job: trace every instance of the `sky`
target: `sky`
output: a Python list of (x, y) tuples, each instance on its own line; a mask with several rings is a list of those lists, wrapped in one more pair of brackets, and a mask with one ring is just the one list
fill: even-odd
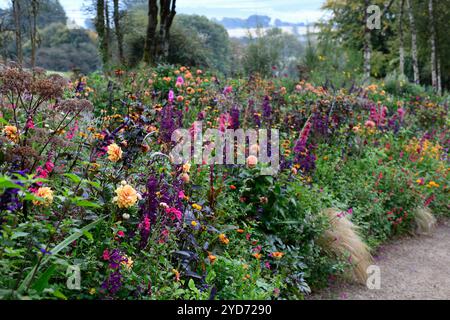
[[(206, 15), (209, 18), (215, 18), (220, 19), (224, 17), (229, 17), (246, 18), (253, 14), (267, 15), (275, 19), (279, 19), (289, 22), (315, 22), (325, 14), (319, 10), (324, 0), (177, 0), (177, 13), (194, 14)], [(87, 0), (59, 0), (64, 7), (70, 20), (75, 20), (78, 25), (84, 26), (84, 22), (88, 17), (83, 8), (83, 4)], [(0, 0), (0, 7), (8, 6), (9, 0)]]

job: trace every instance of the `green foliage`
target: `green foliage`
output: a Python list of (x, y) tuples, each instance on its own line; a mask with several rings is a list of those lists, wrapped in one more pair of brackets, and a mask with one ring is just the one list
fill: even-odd
[(297, 66), (298, 60), (302, 52), (302, 46), (298, 39), (293, 35), (283, 33), (281, 29), (275, 28), (265, 32), (261, 29), (257, 29), (255, 37), (251, 36), (242, 58), (242, 63), (245, 73), (250, 74), (258, 74), (264, 77), (269, 77), (274, 74), (295, 76), (297, 73)]

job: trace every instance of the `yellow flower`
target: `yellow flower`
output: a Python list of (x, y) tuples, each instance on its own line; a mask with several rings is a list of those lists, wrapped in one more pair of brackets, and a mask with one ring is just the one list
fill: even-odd
[(225, 234), (220, 234), (219, 237), (220, 242), (221, 242), (226, 245), (228, 245), (229, 241), (230, 241), (226, 236)]
[(434, 187), (439, 188), (440, 185), (433, 181), (430, 181), (427, 186), (430, 188)]
[(196, 221), (192, 221), (191, 224), (193, 227), (196, 227), (198, 223)]
[(174, 269), (172, 269), (172, 274), (173, 272), (175, 276), (175, 280), (178, 282), (180, 279), (180, 274), (178, 270)]
[(114, 144), (109, 145), (107, 149), (108, 157), (109, 160), (113, 162), (118, 162), (121, 158), (122, 160), (122, 150), (116, 143), (112, 143)]
[(39, 200), (33, 200), (33, 204), (37, 206), (43, 205), (43, 206), (47, 207), (51, 205), (53, 201), (53, 191), (48, 187), (40, 187), (35, 193), (35, 195), (41, 198), (43, 198), (43, 201)]
[(137, 201), (141, 199), (141, 195), (131, 186), (127, 184), (123, 185), (122, 185), (115, 191), (117, 195), (113, 200), (118, 206), (120, 208), (127, 208), (131, 207), (137, 203)]
[(193, 204), (192, 207), (196, 210), (200, 211), (202, 208), (203, 207), (197, 204)]
[(127, 270), (131, 270), (132, 267), (134, 262), (131, 258), (125, 255), (124, 257), (126, 260), (125, 262), (125, 260), (120, 263), (125, 266)]
[(189, 163), (185, 163), (187, 164), (184, 164), (182, 168), (183, 168), (183, 172), (185, 173), (189, 173), (191, 166)]
[(90, 296), (91, 295), (94, 295), (96, 293), (96, 289), (95, 288), (91, 288), (89, 291)]
[(6, 136), (7, 138), (13, 142), (17, 142), (18, 140), (19, 134), (18, 136), (18, 131), (17, 127), (8, 125), (9, 126), (5, 126), (5, 127), (2, 131)]

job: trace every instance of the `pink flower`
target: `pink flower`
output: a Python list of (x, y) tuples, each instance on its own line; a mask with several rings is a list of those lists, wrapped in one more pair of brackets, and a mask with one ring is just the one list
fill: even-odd
[(119, 231), (118, 230), (117, 235), (122, 238), (122, 237), (126, 236), (125, 235), (123, 231)]
[(78, 120), (76, 121), (75, 121), (74, 125), (69, 131), (66, 136), (66, 137), (68, 140), (72, 140), (74, 138), (75, 134), (78, 130), (79, 128), (78, 124)]
[(228, 86), (224, 89), (223, 93), (226, 95), (232, 92), (233, 90), (232, 86)]
[(166, 212), (169, 216), (172, 221), (176, 219), (181, 220), (182, 214), (178, 209), (171, 207), (173, 208), (166, 208), (165, 210)]
[(225, 113), (220, 115), (219, 124), (219, 129), (221, 132), (225, 132), (228, 127), (230, 126), (231, 122), (231, 118), (229, 114), (227, 113)]
[(184, 199), (186, 197), (184, 193), (184, 191), (179, 191), (178, 195), (179, 199)]
[(402, 121), (403, 121), (405, 114), (406, 113), (405, 109), (401, 108), (398, 108), (397, 112), (401, 122)]
[(30, 118), (29, 118), (26, 123), (26, 128), (29, 129), (33, 129), (35, 126), (33, 120)]
[(103, 252), (102, 258), (104, 259), (102, 260), (108, 261), (110, 258), (110, 254), (108, 250), (106, 248)]
[(174, 100), (174, 94), (173, 90), (170, 90), (169, 93), (168, 98), (168, 100), (171, 104)]
[(374, 121), (370, 120), (369, 120), (365, 122), (365, 126), (368, 128), (374, 128), (376, 124), (375, 123)]
[(45, 164), (45, 171), (46, 169), (49, 173), (53, 171), (54, 167), (54, 165), (51, 161), (47, 161)]
[(184, 80), (183, 77), (179, 76), (177, 79), (176, 84), (177, 87), (182, 86), (184, 84)]
[(142, 230), (143, 229), (148, 232), (149, 230), (150, 232), (150, 220), (148, 216), (145, 216), (144, 219), (145, 220), (141, 223), (140, 223), (138, 227)]
[(161, 233), (159, 241), (159, 243), (165, 243), (167, 241), (169, 234), (169, 230), (165, 229), (161, 232)]

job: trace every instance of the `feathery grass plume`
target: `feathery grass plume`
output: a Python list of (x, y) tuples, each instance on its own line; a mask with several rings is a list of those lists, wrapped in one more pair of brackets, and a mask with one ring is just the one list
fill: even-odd
[(437, 221), (436, 220), (431, 211), (428, 207), (419, 207), (415, 209), (414, 214), (414, 218), (416, 226), (416, 233), (420, 235), (428, 235), (432, 233), (436, 226)]
[(330, 228), (326, 230), (320, 242), (324, 249), (332, 253), (341, 258), (348, 257), (348, 261), (353, 265), (353, 276), (356, 281), (365, 284), (367, 279), (367, 269), (372, 263), (372, 257), (370, 253), (369, 248), (364, 242), (358, 232), (358, 227), (349, 220), (348, 216), (344, 214), (339, 210), (331, 208), (327, 208), (321, 213), (328, 217), (330, 224)]

